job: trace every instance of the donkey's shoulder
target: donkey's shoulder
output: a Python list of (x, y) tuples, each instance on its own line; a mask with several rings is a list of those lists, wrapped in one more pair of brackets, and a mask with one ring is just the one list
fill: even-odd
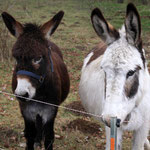
[(87, 65), (88, 65), (93, 61), (97, 59), (99, 57), (104, 54), (105, 51), (107, 46), (106, 47), (105, 43), (101, 42), (99, 44), (90, 51), (91, 52), (87, 54), (90, 55), (91, 53), (91, 56), (88, 62), (87, 61)]

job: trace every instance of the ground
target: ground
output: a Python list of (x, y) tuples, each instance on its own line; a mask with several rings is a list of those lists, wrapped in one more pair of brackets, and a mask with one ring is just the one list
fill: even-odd
[[(100, 39), (93, 29), (90, 19), (91, 10), (96, 7), (100, 8), (109, 22), (117, 28), (120, 28), (124, 22), (127, 0), (122, 4), (118, 4), (109, 0), (105, 1), (99, 0), (54, 0), (56, 1), (48, 0), (38, 0), (34, 1), (18, 0), (9, 0), (5, 1), (0, 1), (0, 12), (6, 11), (15, 17), (19, 21), (23, 23), (28, 22), (36, 22), (37, 24), (41, 24), (47, 21), (55, 14), (62, 9), (65, 13), (63, 20), (57, 30), (51, 38), (51, 40), (57, 44), (61, 49), (63, 53), (65, 62), (68, 68), (71, 81), (71, 88), (69, 96), (62, 105), (67, 107), (84, 111), (82, 107), (78, 93), (78, 86), (80, 78), (80, 72), (83, 60), (86, 55), (94, 46), (100, 42)], [(99, 123), (89, 116), (76, 113), (60, 108), (55, 123), (55, 131), (56, 139), (54, 143), (54, 150), (93, 150), (99, 149), (100, 150), (104, 150), (105, 144), (105, 134), (103, 124)], [(25, 140), (23, 136), (24, 123), (20, 113), (17, 100), (12, 96), (0, 94), (0, 150), (23, 150), (25, 145), (24, 144)], [(4, 25), (0, 17), (0, 91), (4, 91), (12, 93), (11, 88), (11, 81), (13, 66), (15, 62), (11, 56), (11, 48), (15, 40), (15, 38), (10, 35)], [(143, 44), (146, 51), (146, 56), (149, 63), (150, 56), (150, 6), (145, 6), (135, 0), (136, 5), (141, 15)], [(131, 149), (131, 133), (126, 132), (124, 136), (123, 148), (124, 150)]]

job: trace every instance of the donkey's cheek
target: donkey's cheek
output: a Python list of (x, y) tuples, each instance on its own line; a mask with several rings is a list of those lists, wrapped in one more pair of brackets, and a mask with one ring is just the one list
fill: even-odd
[(36, 92), (35, 86), (34, 88), (33, 86), (30, 82), (29, 79), (25, 78), (17, 78), (17, 86), (15, 90), (15, 94), (19, 95), (20, 96), (25, 96), (31, 98), (33, 98), (35, 96)]

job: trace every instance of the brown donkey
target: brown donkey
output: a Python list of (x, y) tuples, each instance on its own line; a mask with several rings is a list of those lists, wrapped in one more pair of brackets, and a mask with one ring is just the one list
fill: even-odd
[(36, 99), (42, 102), (51, 103), (56, 105), (60, 105), (66, 98), (69, 92), (70, 83), (68, 74), (66, 66), (64, 63), (62, 54), (59, 48), (53, 43), (48, 40), (48, 39), (54, 32), (58, 26), (65, 12), (61, 11), (52, 18), (52, 19), (41, 26), (34, 24), (28, 23), (24, 25), (15, 20), (12, 16), (5, 12), (1, 13), (5, 24), (13, 36), (17, 37), (17, 40), (13, 47), (12, 52), (13, 57), (17, 60), (14, 69), (12, 81), (12, 89), (14, 93), (18, 96), (17, 98), (19, 102), (21, 113), (24, 119), (25, 127), (24, 131), (26, 139), (26, 150), (32, 150), (36, 147), (41, 146), (41, 141), (43, 137), (44, 141), (45, 149), (49, 150), (53, 150), (54, 132), (54, 122), (58, 109), (57, 107), (52, 106), (40, 103), (34, 102), (28, 99), (18, 97), (21, 96), (28, 98)]

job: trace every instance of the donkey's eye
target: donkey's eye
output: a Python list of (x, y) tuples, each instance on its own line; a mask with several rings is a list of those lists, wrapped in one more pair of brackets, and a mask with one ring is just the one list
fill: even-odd
[(33, 59), (32, 58), (32, 63), (37, 64), (38, 64), (42, 61), (42, 57), (41, 56)]
[(133, 76), (135, 72), (136, 71), (130, 70), (127, 74), (127, 79), (129, 76)]

